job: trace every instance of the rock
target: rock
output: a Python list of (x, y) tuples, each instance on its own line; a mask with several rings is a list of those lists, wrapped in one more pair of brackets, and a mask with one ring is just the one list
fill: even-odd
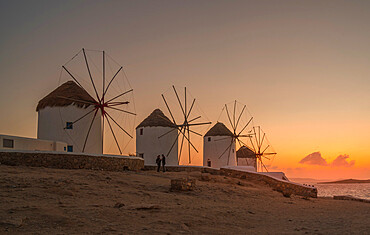
[(22, 225), (23, 221), (23, 219), (19, 218), (10, 218), (12, 217), (8, 218), (4, 219), (6, 220), (0, 221), (0, 226), (9, 227), (20, 227)]
[(190, 230), (189, 231), (189, 227), (186, 223), (182, 223), (184, 224), (181, 224), (181, 227), (184, 231), (189, 232)]
[(122, 203), (118, 203), (118, 201), (114, 206), (114, 208), (120, 208), (126, 205)]
[(181, 179), (171, 179), (171, 191), (190, 191), (194, 190), (195, 186), (196, 179), (183, 178), (179, 178)]
[(160, 206), (159, 205), (151, 204), (142, 204), (140, 205), (132, 206), (131, 209), (138, 210), (159, 210), (160, 208)]

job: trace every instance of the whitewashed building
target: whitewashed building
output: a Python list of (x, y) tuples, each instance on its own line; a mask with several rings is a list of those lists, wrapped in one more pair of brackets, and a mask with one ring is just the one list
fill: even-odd
[(215, 168), (219, 168), (225, 166), (236, 166), (237, 164), (235, 145), (235, 141), (233, 137), (233, 133), (222, 123), (218, 122), (206, 133), (204, 137), (203, 160), (203, 165)]
[[(95, 106), (92, 104), (97, 102), (83, 89), (74, 82), (72, 81), (68, 81), (57, 88), (45, 97), (39, 101), (37, 108), (38, 116), (38, 123), (37, 136), (39, 139), (43, 139), (55, 141), (59, 141), (67, 143), (67, 152), (82, 152), (86, 137), (95, 112)], [(96, 116), (87, 140), (84, 152), (87, 153), (102, 154), (103, 152), (102, 135), (102, 122), (101, 115), (99, 112)], [(83, 118), (75, 123), (72, 123), (81, 118)]]
[(22, 150), (31, 151), (44, 151), (65, 152), (67, 149), (67, 144), (62, 142), (56, 141), (44, 140), (24, 137), (5, 135), (0, 135), (0, 150), (17, 150), (24, 151)]
[[(136, 128), (136, 148), (137, 156), (144, 159), (144, 164), (148, 165), (152, 165), (156, 164), (156, 160), (157, 156), (162, 154), (166, 156), (166, 165), (179, 165), (178, 158), (178, 142), (177, 138), (178, 134), (178, 131), (175, 124), (168, 119), (160, 109), (155, 109), (152, 113), (139, 124)], [(169, 155), (167, 155), (172, 146), (172, 149)]]
[(246, 146), (241, 146), (243, 147), (240, 147), (236, 154), (237, 160), (237, 165), (240, 166), (249, 166), (254, 168), (254, 171), (258, 170), (257, 169), (257, 160), (256, 155), (253, 150)]

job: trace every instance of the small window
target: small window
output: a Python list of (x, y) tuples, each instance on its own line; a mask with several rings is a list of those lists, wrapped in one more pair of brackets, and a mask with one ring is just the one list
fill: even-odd
[(73, 122), (66, 122), (66, 126), (65, 129), (73, 129)]
[(68, 145), (67, 148), (67, 152), (73, 152), (73, 145)]
[(64, 151), (66, 151), (66, 147), (64, 147)]
[(14, 140), (12, 139), (3, 139), (3, 147), (10, 148), (14, 148)]
[(208, 141), (210, 142), (211, 141), (211, 137), (208, 137)]
[(140, 129), (140, 135), (143, 135), (143, 129)]
[(211, 167), (211, 160), (209, 158), (207, 161), (207, 166), (210, 167)]
[(139, 157), (144, 159), (144, 154), (143, 153), (139, 153)]

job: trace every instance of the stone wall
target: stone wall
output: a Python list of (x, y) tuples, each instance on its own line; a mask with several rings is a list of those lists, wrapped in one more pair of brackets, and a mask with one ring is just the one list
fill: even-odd
[[(192, 166), (166, 166), (166, 170), (172, 172), (177, 172), (182, 171), (191, 172), (198, 171), (196, 172), (208, 173), (216, 175), (223, 175), (227, 176), (264, 184), (268, 185), (275, 190), (281, 192), (285, 196), (296, 195), (306, 197), (310, 197), (317, 198), (317, 189), (314, 187), (305, 186), (300, 184), (288, 181), (279, 180), (270, 176), (265, 175), (252, 172), (248, 172), (225, 168), (218, 169), (206, 167)], [(145, 165), (144, 170), (156, 170), (156, 166), (150, 165), (151, 166)]]
[(100, 155), (75, 154), (65, 153), (39, 152), (28, 152), (0, 151), (0, 163), (5, 165), (41, 167), (64, 169), (89, 169), (96, 170), (119, 171), (128, 170), (137, 171), (144, 168), (144, 161), (142, 158), (134, 157), (125, 157), (108, 155), (104, 156)]
[[(106, 156), (98, 155), (77, 154), (63, 153), (41, 152), (28, 152), (0, 151), (0, 163), (5, 165), (41, 167), (64, 169), (89, 169), (96, 170), (119, 171), (129, 170), (136, 171), (144, 169), (145, 170), (156, 170), (156, 166), (144, 166), (144, 161), (142, 158), (134, 157), (125, 157), (105, 155)], [(195, 171), (204, 173), (208, 173), (218, 175), (222, 175), (266, 184), (275, 190), (281, 192), (284, 196), (297, 195), (307, 197), (317, 197), (317, 188), (307, 186), (287, 181), (279, 180), (269, 176), (252, 172), (248, 172), (225, 168), (218, 169), (206, 167), (192, 166), (166, 166), (167, 171), (177, 172), (184, 171), (191, 172)]]
[(300, 184), (288, 181), (280, 180), (274, 178), (266, 175), (250, 172), (239, 171), (233, 169), (221, 168), (220, 171), (222, 175), (230, 176), (231, 177), (249, 180), (255, 182), (261, 182), (266, 184), (275, 190), (281, 192), (283, 195), (288, 197), (293, 194), (306, 197), (310, 197), (317, 198), (317, 189), (314, 187), (305, 186)]
[(342, 195), (344, 196), (333, 196), (333, 199), (336, 200), (344, 200), (357, 201), (361, 202), (370, 203), (370, 200), (366, 199), (356, 198), (357, 197), (348, 196)]
[[(166, 171), (171, 172), (198, 172), (216, 174), (216, 175), (221, 173), (220, 172), (218, 169), (206, 167), (198, 166), (166, 166)], [(145, 165), (144, 168), (144, 170), (152, 171), (157, 170), (157, 166), (151, 165)], [(161, 165), (161, 169), (162, 171), (162, 167)]]

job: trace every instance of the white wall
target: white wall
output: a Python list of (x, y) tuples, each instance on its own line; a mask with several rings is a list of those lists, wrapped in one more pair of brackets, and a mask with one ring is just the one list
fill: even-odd
[(250, 166), (241, 166), (237, 165), (239, 166), (231, 166), (223, 167), (229, 169), (234, 169), (239, 171), (250, 172), (257, 172), (255, 168), (256, 167)]
[(255, 168), (256, 170), (257, 166), (257, 161), (256, 159), (258, 158), (238, 158), (237, 160), (238, 166), (251, 166)]
[[(144, 164), (149, 165), (155, 164), (156, 158), (159, 155), (164, 154), (166, 157), (166, 165), (178, 165), (178, 142), (176, 139), (178, 132), (176, 129), (168, 127), (141, 127), (136, 129), (136, 148), (137, 156), (143, 154), (144, 160)], [(169, 156), (166, 156), (172, 145), (176, 140), (176, 142)], [(171, 130), (174, 130), (163, 137), (159, 138), (158, 137)], [(140, 132), (141, 128), (144, 134), (140, 135)]]
[(277, 179), (289, 181), (289, 180), (286, 176), (284, 172), (260, 172), (260, 174), (267, 175), (273, 177)]
[[(225, 166), (235, 166), (237, 165), (236, 158), (235, 141), (232, 143), (231, 150), (227, 150), (224, 154), (223, 153), (229, 146), (231, 144), (232, 138), (231, 136), (205, 136), (203, 140), (204, 141), (203, 164), (205, 166), (207, 166), (208, 158), (211, 162), (211, 167), (215, 168), (219, 168)], [(229, 152), (230, 152), (230, 156), (228, 161)], [(208, 138), (212, 138), (209, 142)], [(221, 156), (222, 153), (223, 155)]]
[[(22, 150), (43, 151), (53, 151), (62, 152), (66, 151), (67, 144), (62, 142), (46, 140), (36, 139), (23, 137), (13, 136), (4, 135), (0, 135), (0, 149), (17, 150)], [(3, 146), (4, 140), (4, 139), (13, 140), (13, 148), (8, 148)]]
[[(73, 152), (82, 152), (83, 147), (88, 130), (94, 115), (94, 111), (73, 125), (73, 129), (64, 129), (66, 122), (73, 122), (93, 109), (93, 105), (85, 109), (72, 105), (63, 107), (47, 107), (38, 111), (38, 131), (37, 135), (39, 139), (51, 140), (64, 142), (69, 145), (73, 145)], [(102, 121), (100, 111), (98, 112), (91, 130), (89, 136), (84, 152), (87, 153), (102, 154)]]

